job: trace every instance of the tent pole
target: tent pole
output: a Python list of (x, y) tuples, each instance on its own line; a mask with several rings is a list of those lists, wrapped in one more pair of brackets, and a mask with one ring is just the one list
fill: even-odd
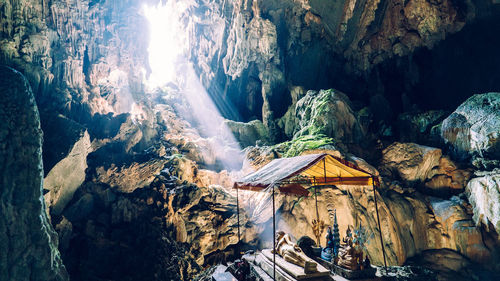
[(273, 217), (273, 280), (276, 280), (276, 265), (275, 261), (276, 251), (276, 231), (275, 212), (275, 196), (274, 185), (272, 185), (272, 199)]
[(378, 208), (377, 199), (375, 191), (375, 181), (373, 177), (372, 176), (372, 181), (373, 187), (374, 197), (376, 212), (378, 225), (379, 229), (379, 233), (382, 250), (384, 262), (384, 266), (387, 274), (387, 265), (385, 253), (384, 245), (382, 236), (381, 227), (380, 221)]
[[(317, 178), (313, 177), (314, 190), (315, 198), (315, 206), (317, 218), (318, 227), (319, 225), (319, 212), (318, 207), (317, 194), (316, 179)], [(317, 238), (318, 247), (322, 247), (320, 245), (320, 241), (318, 237)]]
[(237, 254), (238, 258), (240, 258), (239, 255), (241, 254), (240, 245), (241, 238), (240, 235), (240, 220), (239, 203), (239, 195), (238, 188), (236, 188), (237, 194), (237, 223), (238, 239)]

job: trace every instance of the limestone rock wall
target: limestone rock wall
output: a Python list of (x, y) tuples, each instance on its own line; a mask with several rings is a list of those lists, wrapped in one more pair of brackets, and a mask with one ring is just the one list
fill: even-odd
[(9, 0), (0, 2), (0, 17), (3, 23), (0, 30), (0, 62), (12, 66), (25, 74), (30, 82), (38, 101), (67, 115), (76, 106), (86, 105), (91, 113), (128, 112), (134, 100), (139, 98), (137, 94), (141, 89), (143, 74), (148, 71), (147, 54), (147, 21), (140, 13), (142, 1), (106, 1), (97, 3), (93, 1), (14, 1)]
[[(422, 47), (431, 48), (450, 34), (458, 32), (467, 24), (484, 14), (485, 8), (494, 3), (474, 3), (470, 1), (428, 1), (422, 0), (358, 1), (354, 0), (336, 1), (305, 0), (301, 1), (271, 1), (267, 0), (233, 1), (199, 0), (191, 11), (197, 17), (187, 20), (192, 46), (190, 56), (203, 82), (216, 99), (223, 99), (237, 109), (237, 113), (220, 106), (224, 116), (246, 120), (260, 118), (269, 129), (274, 130), (274, 120), (282, 116), (292, 101), (292, 87), (297, 86), (316, 90), (334, 87), (350, 94), (366, 97), (393, 91), (400, 91), (395, 94), (411, 90), (412, 85), (418, 82), (423, 68), (412, 61), (411, 56), (394, 63), (399, 58), (405, 57)], [(401, 77), (406, 85), (394, 84), (379, 75), (400, 67), (404, 73)], [(388, 69), (382, 68), (372, 74), (371, 70), (386, 62)], [(391, 97), (393, 103), (399, 102), (396, 97)], [(409, 102), (419, 103), (418, 99)]]
[(500, 233), (500, 190), (498, 170), (491, 172), (486, 172), (478, 173), (480, 177), (473, 178), (468, 184), (466, 190), (474, 212), (474, 221), (478, 224), (482, 223), (488, 227), (493, 226), (497, 233)]
[(42, 132), (40, 126), (38, 111), (32, 91), (26, 79), (18, 71), (2, 66), (0, 72), (0, 177), (2, 181), (0, 192), (0, 214), (0, 260), (0, 280), (69, 280), (58, 250), (58, 238), (47, 218), (42, 192), (43, 173), (42, 154)]

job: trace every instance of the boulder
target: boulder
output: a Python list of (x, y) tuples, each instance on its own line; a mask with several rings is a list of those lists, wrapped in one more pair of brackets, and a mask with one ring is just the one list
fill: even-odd
[(431, 248), (436, 249), (445, 248), (458, 250), (459, 252), (477, 262), (486, 262), (490, 257), (490, 253), (483, 240), (480, 228), (476, 226), (471, 216), (468, 212), (467, 208), (468, 203), (454, 195), (451, 199), (447, 200), (431, 197), (428, 199), (433, 215), (430, 216), (439, 224), (434, 226), (437, 231), (429, 232), (429, 239), (428, 244)]
[(18, 72), (10, 68), (0, 66), (0, 131), (0, 177), (2, 182), (0, 190), (0, 261), (0, 280), (69, 280), (67, 273), (60, 256), (58, 248), (58, 238), (47, 218), (42, 192), (43, 174), (42, 151), (42, 134), (39, 115), (34, 96), (26, 79)]
[[(288, 116), (294, 120), (293, 138), (297, 138), (301, 136), (312, 135), (319, 135), (321, 134), (347, 144), (360, 142), (364, 134), (359, 123), (354, 111), (351, 108), (349, 98), (344, 94), (337, 90), (329, 89), (331, 90), (312, 91), (308, 91), (306, 95), (296, 102), (295, 109), (295, 116)], [(290, 123), (290, 120), (285, 123)]]
[(44, 179), (44, 189), (49, 192), (45, 194), (45, 198), (48, 207), (50, 207), (52, 214), (59, 215), (72, 198), (74, 193), (84, 181), (86, 176), (85, 172), (87, 168), (87, 157), (91, 150), (90, 136), (86, 130), (82, 130), (69, 151), (62, 160), (56, 163)]
[(382, 151), (382, 160), (379, 168), (383, 176), (395, 179), (400, 179), (410, 186), (419, 186), (435, 194), (445, 195), (449, 193), (459, 193), (464, 189), (470, 176), (470, 171), (461, 169), (451, 160), (447, 156), (443, 156), (441, 149), (419, 145), (414, 143), (403, 143), (395, 142)]
[(474, 154), (491, 158), (496, 159), (500, 157), (500, 124), (500, 93), (488, 93), (484, 94), (477, 94), (469, 98), (463, 103), (449, 116), (443, 122), (441, 128), (441, 135), (445, 142), (450, 145), (459, 157), (464, 158)]
[(474, 220), (478, 225), (482, 223), (488, 228), (491, 224), (498, 234), (500, 234), (500, 171), (498, 169), (492, 172), (487, 172), (477, 173), (478, 177), (472, 178), (467, 185), (466, 190), (470, 202), (473, 208)]
[(134, 162), (128, 165), (119, 166), (112, 165), (108, 168), (102, 166), (96, 167), (96, 176), (98, 181), (108, 184), (116, 190), (120, 192), (130, 193), (139, 188), (142, 188), (150, 185), (158, 174), (163, 170), (167, 160), (165, 159), (153, 159), (143, 162)]
[(394, 178), (400, 178), (404, 181), (410, 184), (418, 182), (422, 182), (426, 180), (427, 176), (434, 167), (439, 165), (439, 160), (443, 154), (440, 149), (420, 145), (413, 143), (403, 143), (395, 142), (382, 151), (382, 158), (380, 168), (384, 175)]
[(244, 147), (255, 145), (257, 141), (266, 143), (270, 142), (269, 134), (266, 127), (264, 125), (260, 120), (254, 120), (247, 123), (226, 120), (224, 123), (226, 124), (238, 142)]

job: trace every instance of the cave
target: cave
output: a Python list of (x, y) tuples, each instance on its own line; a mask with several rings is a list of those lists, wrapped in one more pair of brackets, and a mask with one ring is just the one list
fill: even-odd
[(154, 280), (500, 280), (500, 0), (88, 0), (1, 0), (0, 9), (0, 281), (40, 280), (115, 281)]

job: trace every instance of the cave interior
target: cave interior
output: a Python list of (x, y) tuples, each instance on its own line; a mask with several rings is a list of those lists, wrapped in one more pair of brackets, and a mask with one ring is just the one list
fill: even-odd
[[(274, 248), (277, 231), (284, 231), (311, 260), (322, 258), (312, 250), (330, 245), (327, 228), (332, 227), (344, 242), (348, 229), (357, 235), (356, 250), (372, 264), (360, 267), (375, 269), (371, 280), (500, 280), (500, 20), (500, 0), (123, 0), (1, 0), (0, 9), (0, 280), (78, 280), (86, 281), (179, 280), (272, 280), (274, 271), (266, 262), (265, 250)], [(326, 154), (334, 162), (356, 170), (370, 179), (351, 187), (341, 174), (328, 174), (332, 181), (327, 185), (326, 161), (323, 188), (316, 189), (311, 179), (300, 178), (305, 168), (295, 173), (289, 189), (266, 184), (240, 191), (235, 183), (256, 171), (292, 157)], [(331, 274), (309, 280), (344, 280), (331, 264)], [(290, 274), (282, 273), (276, 280), (295, 280)], [(340, 267), (351, 262), (341, 252)]]

